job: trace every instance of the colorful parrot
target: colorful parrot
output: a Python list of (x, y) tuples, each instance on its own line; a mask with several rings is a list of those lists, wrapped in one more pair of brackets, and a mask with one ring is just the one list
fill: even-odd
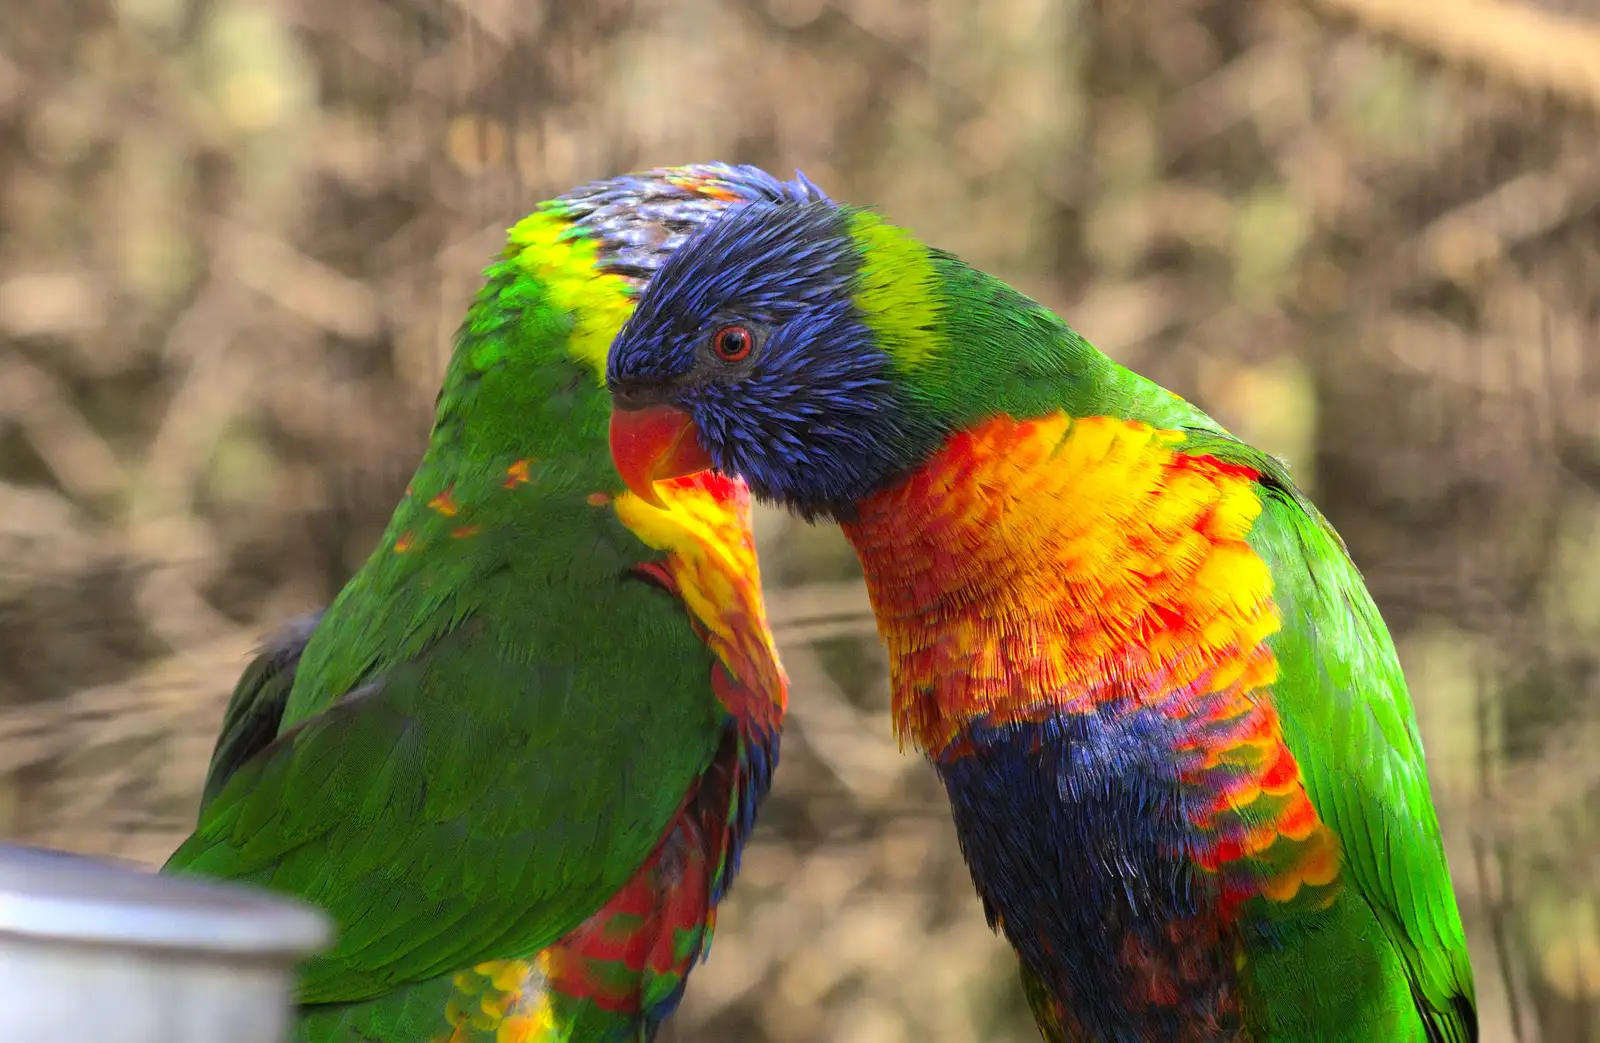
[(703, 474), (664, 488), (665, 512), (627, 494), (606, 453), (605, 353), (644, 284), (690, 231), (737, 203), (821, 197), (804, 179), (786, 185), (753, 168), (711, 164), (658, 170), (590, 184), (543, 205), (515, 227), (458, 332), (426, 454), (377, 549), (323, 615), (289, 627), (245, 670), (228, 708), (206, 782), (198, 828), (170, 859), (165, 871), (233, 878), (294, 895), (329, 910), (341, 931), (334, 948), (303, 966), (298, 1037), (303, 1043), (619, 1043), (651, 1040), (679, 1001), (690, 969), (703, 954), (776, 761), (787, 688), (761, 602), (747, 491), (739, 481)]
[(1109, 360), (1043, 306), (874, 215), (832, 202), (781, 202), (746, 207), (700, 232), (662, 267), (610, 354), (613, 456), (624, 479), (645, 500), (655, 482), (715, 467), (807, 518), (837, 519), (857, 552), (891, 663), (895, 727), (930, 758), (945, 787), (964, 856), (988, 918), (1018, 952), (1027, 997), (1047, 1041), (1459, 1042), (1477, 1039), (1474, 985), (1409, 697), (1390, 637), (1342, 542), (1273, 457), (1242, 443), (1190, 403)]

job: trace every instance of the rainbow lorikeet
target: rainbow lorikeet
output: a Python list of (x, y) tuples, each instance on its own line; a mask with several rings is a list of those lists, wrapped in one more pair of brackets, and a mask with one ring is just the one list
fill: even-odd
[(1043, 306), (867, 212), (824, 201), (751, 205), (704, 229), (663, 265), (610, 354), (613, 456), (629, 486), (648, 499), (652, 482), (715, 467), (806, 517), (837, 519), (858, 554), (891, 664), (895, 726), (929, 756), (946, 789), (963, 852), (988, 916), (1019, 954), (1025, 988), (1044, 1037), (1053, 1041), (1466, 1041), (1478, 1037), (1472, 976), (1409, 697), (1389, 634), (1339, 538), (1272, 457), (1239, 441), (1193, 405), (1109, 360)]
[(691, 967), (702, 955), (776, 761), (787, 692), (760, 596), (746, 488), (710, 474), (671, 484), (661, 512), (628, 495), (606, 452), (605, 353), (642, 286), (690, 231), (736, 203), (821, 197), (806, 182), (780, 183), (757, 169), (714, 164), (665, 169), (593, 183), (544, 204), (515, 227), (458, 332), (426, 454), (377, 549), (324, 613), (279, 635), (246, 670), (234, 693), (211, 764), (197, 829), (170, 859), (165, 871), (239, 879), (298, 896), (330, 911), (341, 933), (332, 949), (303, 966), (298, 1037), (304, 1043), (603, 1043), (650, 1040), (678, 1002)]

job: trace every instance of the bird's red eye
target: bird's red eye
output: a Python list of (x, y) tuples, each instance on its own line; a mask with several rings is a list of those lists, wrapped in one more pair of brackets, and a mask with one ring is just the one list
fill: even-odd
[(738, 362), (747, 358), (752, 351), (754, 338), (750, 331), (745, 327), (737, 325), (723, 327), (716, 332), (712, 341), (712, 349), (720, 359), (727, 362)]

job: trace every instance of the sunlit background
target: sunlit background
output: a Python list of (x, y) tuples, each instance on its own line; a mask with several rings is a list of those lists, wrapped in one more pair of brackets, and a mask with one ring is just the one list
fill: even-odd
[[(867, 204), (1049, 303), (1112, 355), (1204, 405), (1242, 436), (1281, 454), (1343, 533), (1393, 628), (1412, 683), (1474, 956), (1487, 1043), (1600, 1040), (1600, 93), (1600, 1), (1392, 0), (0, 0), (0, 836), (159, 864), (187, 831), (223, 702), (252, 645), (279, 620), (327, 601), (367, 553), (419, 454), (452, 329), (505, 228), (538, 201), (585, 180), (645, 166), (719, 158), (805, 172), (837, 198)], [(766, 585), (794, 687), (783, 764), (710, 956), (666, 1038), (682, 1043), (946, 1043), (1034, 1041), (1010, 957), (984, 926), (931, 773), (891, 740), (884, 662), (850, 554), (836, 532), (761, 516)]]

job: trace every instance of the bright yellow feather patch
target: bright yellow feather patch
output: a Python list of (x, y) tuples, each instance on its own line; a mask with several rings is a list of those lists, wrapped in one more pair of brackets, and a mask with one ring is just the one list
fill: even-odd
[(665, 566), (688, 611), (705, 633), (708, 645), (736, 680), (777, 700), (776, 706), (746, 708), (764, 718), (782, 712), (787, 683), (777, 662), (775, 648), (760, 592), (760, 576), (750, 519), (749, 495), (742, 483), (708, 472), (656, 484), (666, 509), (652, 507), (630, 492), (613, 502), (619, 519), (646, 545), (669, 553)]
[(927, 248), (908, 233), (885, 222), (880, 216), (869, 211), (856, 211), (849, 220), (851, 233), (862, 252), (862, 264), (853, 298), (868, 327), (875, 333), (878, 345), (906, 367), (918, 366), (943, 348), (936, 331), (939, 318), (933, 286), (935, 274)]
[(456, 974), (453, 979), (454, 992), (447, 1002), (444, 1014), (450, 1030), (435, 1039), (434, 1043), (545, 1043), (559, 1038), (546, 981), (545, 956), (541, 954), (532, 961), (513, 960), (487, 962)]
[(600, 251), (594, 239), (573, 232), (570, 221), (556, 213), (540, 209), (516, 224), (509, 233), (507, 252), (544, 285), (552, 306), (573, 316), (575, 325), (568, 342), (568, 353), (591, 368), (598, 382), (603, 384), (607, 358), (613, 338), (632, 310), (631, 285), (623, 277), (596, 271)]

